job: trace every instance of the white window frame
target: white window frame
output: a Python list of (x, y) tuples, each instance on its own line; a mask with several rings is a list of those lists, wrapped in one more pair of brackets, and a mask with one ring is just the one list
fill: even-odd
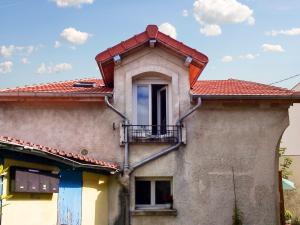
[(170, 124), (171, 124), (170, 118), (171, 110), (170, 110), (172, 105), (171, 102), (170, 93), (169, 82), (168, 82), (161, 80), (153, 81), (155, 80), (138, 80), (140, 81), (135, 81), (133, 85), (133, 123), (136, 125), (140, 125), (138, 124), (137, 123), (137, 87), (140, 86), (148, 86), (149, 88), (149, 124), (147, 125), (152, 125), (152, 90), (151, 85), (159, 84), (160, 85), (167, 85), (163, 88), (166, 88), (166, 99), (167, 97), (166, 103), (167, 125)]
[(148, 124), (145, 125), (151, 125), (152, 123), (152, 91), (151, 84), (137, 84), (135, 85), (134, 86), (134, 118), (135, 124), (139, 125), (141, 124), (137, 124), (137, 92), (138, 86), (148, 86), (149, 94), (148, 92), (149, 98), (148, 106), (149, 108), (149, 113)]
[[(155, 201), (156, 190), (155, 189), (155, 182), (158, 181), (169, 181), (170, 183), (170, 189), (171, 187), (170, 193), (173, 197), (173, 181), (172, 177), (137, 177), (136, 176), (135, 181), (150, 181), (150, 204), (135, 204), (135, 208), (138, 209), (170, 209), (171, 205), (172, 204), (156, 204)], [(136, 188), (134, 188), (134, 191), (136, 191)]]

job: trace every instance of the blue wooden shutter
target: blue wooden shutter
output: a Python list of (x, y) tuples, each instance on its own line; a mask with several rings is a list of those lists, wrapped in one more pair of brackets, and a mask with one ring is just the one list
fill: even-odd
[(59, 186), (58, 215), (58, 225), (81, 225), (81, 219), (82, 197), (82, 172), (80, 171), (65, 170), (61, 170), (61, 174)]

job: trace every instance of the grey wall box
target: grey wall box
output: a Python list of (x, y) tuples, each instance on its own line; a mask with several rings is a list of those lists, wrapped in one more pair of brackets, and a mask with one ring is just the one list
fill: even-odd
[(11, 167), (10, 170), (10, 191), (13, 193), (49, 193), (58, 193), (59, 179), (59, 175), (55, 174), (50, 171), (38, 170), (29, 168), (15, 167)]

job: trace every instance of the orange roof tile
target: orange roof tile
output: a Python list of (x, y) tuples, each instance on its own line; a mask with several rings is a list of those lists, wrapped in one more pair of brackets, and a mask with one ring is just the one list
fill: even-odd
[(247, 96), (251, 97), (260, 96), (268, 96), (276, 98), (282, 96), (290, 96), (297, 93), (295, 91), (269, 85), (263, 84), (247, 81), (232, 79), (226, 80), (203, 80), (197, 81), (193, 87), (192, 87), (191, 91), (193, 95), (208, 96)]
[(59, 157), (63, 157), (68, 158), (77, 162), (79, 162), (91, 165), (97, 165), (97, 166), (113, 170), (118, 170), (120, 166), (116, 163), (107, 162), (100, 160), (91, 158), (75, 153), (67, 152), (53, 148), (41, 145), (36, 144), (26, 141), (15, 138), (14, 137), (0, 136), (0, 143), (21, 146), (25, 148), (30, 148), (43, 152)]
[[(192, 95), (199, 95), (203, 97), (212, 96), (216, 97), (225, 96), (247, 96), (250, 98), (255, 98), (255, 96), (267, 96), (272, 97), (276, 100), (276, 97), (285, 96), (287, 97), (293, 95), (299, 94), (299, 92), (269, 85), (263, 84), (247, 81), (232, 79), (226, 80), (201, 80), (197, 81), (191, 89)], [(83, 79), (45, 84), (30, 86), (0, 90), (0, 97), (17, 93), (19, 97), (25, 97), (19, 93), (30, 93), (37, 94), (50, 93), (54, 93), (56, 98), (68, 94), (73, 93), (81, 95), (92, 94), (99, 94), (104, 95), (113, 93), (113, 89), (105, 87), (102, 80), (94, 78), (87, 79)], [(96, 82), (96, 87), (92, 88), (74, 87), (73, 88), (73, 84), (80, 81), (89, 82)]]
[[(13, 93), (17, 92), (28, 93), (74, 93), (78, 94), (82, 93), (87, 94), (103, 94), (112, 93), (113, 89), (111, 88), (105, 87), (103, 81), (99, 79), (95, 78), (85, 78), (87, 79), (69, 80), (70, 81), (57, 82), (28, 86), (13, 88), (4, 89), (0, 90), (0, 93)], [(78, 82), (95, 82), (95, 87), (88, 88), (84, 87), (73, 87), (73, 85)]]

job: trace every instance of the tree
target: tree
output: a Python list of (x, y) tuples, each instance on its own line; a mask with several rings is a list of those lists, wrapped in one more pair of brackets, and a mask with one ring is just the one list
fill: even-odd
[[(290, 157), (284, 157), (282, 163), (280, 163), (280, 169), (282, 172), (282, 177), (286, 179), (288, 179), (288, 178), (292, 173), (289, 169), (293, 161), (292, 160)], [(283, 157), (286, 150), (286, 148), (284, 147), (279, 147), (278, 151), (279, 153), (279, 157), (281, 158)]]

